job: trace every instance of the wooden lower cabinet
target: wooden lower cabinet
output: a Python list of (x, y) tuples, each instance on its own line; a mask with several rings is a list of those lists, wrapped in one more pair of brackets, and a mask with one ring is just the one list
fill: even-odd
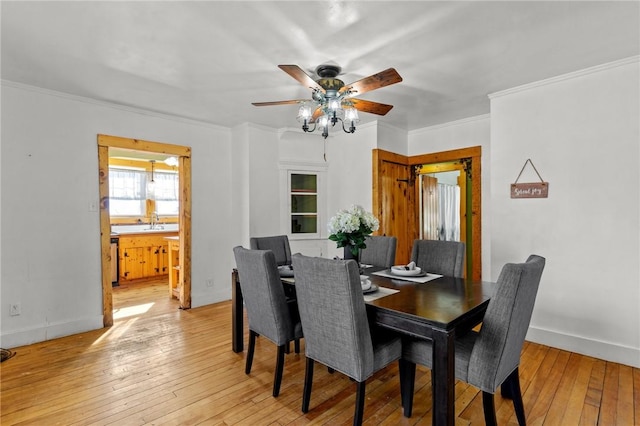
[(119, 257), (120, 281), (127, 281), (151, 278), (168, 275), (169, 273), (169, 263), (168, 258), (169, 254), (168, 243), (164, 238), (168, 236), (178, 235), (175, 233), (161, 233), (163, 234), (145, 235), (120, 236), (119, 243)]

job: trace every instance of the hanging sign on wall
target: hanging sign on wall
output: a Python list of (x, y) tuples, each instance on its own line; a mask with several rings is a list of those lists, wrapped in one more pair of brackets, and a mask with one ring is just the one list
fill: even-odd
[[(516, 180), (515, 183), (511, 184), (511, 198), (548, 198), (548, 191), (549, 183), (544, 181), (533, 164), (530, 159), (527, 159)], [(518, 183), (518, 181), (527, 164), (531, 164), (531, 165), (540, 179), (540, 182), (526, 183)]]

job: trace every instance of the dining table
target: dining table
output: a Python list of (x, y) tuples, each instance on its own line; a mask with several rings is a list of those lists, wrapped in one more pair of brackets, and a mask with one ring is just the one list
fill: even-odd
[[(420, 339), (428, 339), (432, 341), (433, 353), (432, 377), (433, 385), (433, 405), (432, 412), (434, 425), (454, 425), (455, 419), (455, 344), (455, 336), (464, 334), (481, 323), (491, 297), (495, 290), (496, 283), (431, 274), (427, 278), (395, 275), (394, 270), (374, 267), (365, 269), (363, 273), (368, 277), (373, 287), (378, 287), (379, 297), (365, 297), (365, 303), (377, 325)], [(241, 353), (244, 347), (243, 302), (241, 288), (237, 270), (232, 271), (232, 351)], [(282, 278), (286, 293), (291, 297), (295, 297), (295, 282), (293, 278)], [(375, 296), (377, 292), (373, 292), (368, 296)]]

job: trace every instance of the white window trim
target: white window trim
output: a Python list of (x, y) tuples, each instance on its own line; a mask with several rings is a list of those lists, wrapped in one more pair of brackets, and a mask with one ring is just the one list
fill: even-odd
[[(322, 163), (284, 162), (279, 162), (280, 176), (280, 211), (284, 213), (280, 217), (281, 223), (280, 227), (282, 233), (287, 235), (289, 239), (296, 240), (311, 240), (327, 238), (326, 224), (327, 220), (326, 212), (327, 210), (327, 174), (328, 164)], [(307, 174), (312, 173), (317, 175), (317, 212), (318, 216), (317, 233), (296, 234), (292, 234), (291, 229), (291, 202), (289, 182), (289, 176), (293, 173)]]

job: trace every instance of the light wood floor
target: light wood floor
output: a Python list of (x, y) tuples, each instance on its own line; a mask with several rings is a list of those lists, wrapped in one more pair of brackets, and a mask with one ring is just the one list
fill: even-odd
[[(169, 301), (166, 283), (123, 286), (114, 292), (115, 323), (113, 327), (13, 349), (17, 355), (1, 364), (1, 424), (68, 425), (138, 425), (147, 424), (162, 425), (294, 425), (313, 424), (332, 425), (351, 424), (355, 397), (355, 384), (338, 373), (331, 375), (324, 368), (316, 368), (310, 410), (305, 416), (300, 411), (304, 369), (304, 355), (287, 354), (281, 393), (277, 399), (271, 396), (276, 347), (265, 339), (258, 339), (252, 374), (244, 375), (245, 353), (236, 354), (231, 351), (231, 305), (227, 302), (189, 310), (179, 310), (175, 301)], [(520, 371), (525, 408), (529, 425), (640, 425), (640, 370), (531, 343), (525, 343)], [(365, 425), (398, 425), (431, 424), (430, 373), (418, 367), (414, 411), (411, 419), (402, 418), (397, 365), (392, 365), (368, 380), (365, 413)], [(456, 386), (457, 425), (484, 425), (481, 397), (476, 389), (458, 382)], [(511, 403), (496, 396), (498, 419), (500, 425), (516, 425)]]

